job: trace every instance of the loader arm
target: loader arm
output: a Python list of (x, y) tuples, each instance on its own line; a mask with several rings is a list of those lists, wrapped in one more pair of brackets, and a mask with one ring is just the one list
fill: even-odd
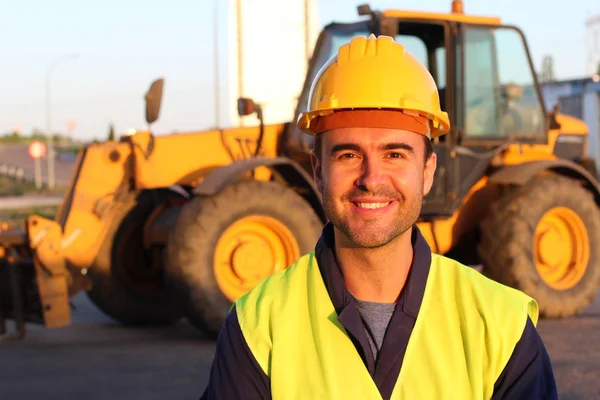
[(92, 144), (79, 152), (75, 170), (65, 196), (54, 221), (37, 215), (29, 216), (22, 228), (0, 232), (0, 321), (5, 328), (4, 320), (8, 318), (15, 320), (20, 337), (25, 335), (25, 322), (41, 323), (50, 328), (65, 326), (71, 323), (69, 297), (90, 286), (86, 275), (103, 240), (104, 234), (112, 222), (112, 216), (119, 205), (119, 198), (129, 191), (131, 172), (131, 146), (127, 143), (108, 142), (103, 144)]

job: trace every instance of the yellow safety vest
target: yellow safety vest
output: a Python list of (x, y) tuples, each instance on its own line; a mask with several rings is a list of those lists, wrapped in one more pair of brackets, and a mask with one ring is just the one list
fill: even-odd
[[(487, 399), (491, 397), (496, 380), (503, 370), (524, 330), (528, 314), (536, 325), (538, 318), (537, 302), (520, 291), (504, 286), (453, 260), (433, 253), (423, 300), (392, 395), (391, 399)], [(303, 256), (289, 268), (268, 277), (244, 296), (236, 301), (236, 310), (241, 329), (248, 346), (262, 369), (270, 379), (272, 399), (381, 399), (381, 395), (355, 347), (338, 319), (313, 252)]]

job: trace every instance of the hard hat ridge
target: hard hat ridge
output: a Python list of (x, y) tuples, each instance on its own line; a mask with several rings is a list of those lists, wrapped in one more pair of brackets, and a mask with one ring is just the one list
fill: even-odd
[(389, 36), (372, 34), (368, 37), (362, 36), (355, 37), (338, 49), (338, 53), (329, 60), (318, 72), (312, 84), (306, 111), (300, 114), (297, 124), (300, 130), (312, 135), (316, 134), (325, 126), (332, 127), (331, 123), (324, 123), (320, 121), (335, 113), (342, 111), (363, 110), (380, 110), (376, 113), (361, 113), (360, 126), (390, 126), (390, 121), (382, 122), (381, 118), (390, 119), (394, 123), (400, 124), (397, 128), (403, 128), (409, 120), (400, 115), (411, 118), (422, 118), (429, 126), (427, 130), (433, 138), (446, 133), (450, 128), (448, 115), (440, 109), (439, 95), (435, 81), (426, 67), (402, 45)]

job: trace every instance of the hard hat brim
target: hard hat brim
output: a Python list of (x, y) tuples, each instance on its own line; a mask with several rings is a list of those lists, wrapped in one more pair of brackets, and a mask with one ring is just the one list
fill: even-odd
[(338, 128), (357, 127), (403, 129), (417, 132), (431, 138), (435, 138), (448, 132), (450, 128), (447, 113), (443, 113), (442, 119), (420, 112), (407, 110), (372, 108), (355, 108), (351, 109), (324, 109), (301, 113), (298, 119), (297, 126), (303, 132), (313, 136), (326, 130)]

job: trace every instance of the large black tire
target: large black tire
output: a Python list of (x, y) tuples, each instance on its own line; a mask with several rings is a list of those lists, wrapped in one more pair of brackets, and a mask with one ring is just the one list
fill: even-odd
[[(232, 296), (227, 296), (219, 285), (215, 270), (217, 243), (229, 226), (243, 218), (254, 215), (272, 218), (281, 223), (288, 229), (297, 243), (300, 255), (313, 251), (322, 229), (323, 224), (307, 201), (291, 189), (278, 183), (248, 180), (239, 182), (228, 187), (221, 193), (211, 198), (196, 197), (185, 204), (178, 218), (177, 224), (168, 241), (167, 276), (180, 305), (191, 324), (214, 339), (218, 334), (232, 304)], [(283, 269), (296, 260), (288, 260), (288, 265), (282, 265)], [(255, 280), (265, 279), (260, 273)]]
[[(520, 290), (534, 298), (539, 304), (541, 317), (551, 318), (572, 316), (579, 313), (594, 300), (600, 284), (600, 212), (592, 194), (576, 181), (566, 177), (549, 175), (534, 178), (527, 185), (512, 190), (493, 205), (487, 219), (481, 224), (481, 236), (478, 252), (483, 264), (483, 274), (497, 281)], [(589, 258), (585, 272), (573, 286), (559, 289), (551, 287), (537, 270), (534, 246), (535, 230), (543, 215), (549, 210), (556, 207), (564, 207), (575, 212), (585, 227), (585, 231), (589, 239), (588, 243), (577, 243), (581, 246), (588, 246)]]
[(157, 268), (158, 263), (164, 263), (165, 250), (158, 248), (146, 251), (143, 244), (143, 226), (153, 209), (162, 201), (181, 198), (180, 194), (167, 190), (162, 189), (142, 192), (138, 195), (132, 194), (125, 199), (112, 224), (89, 272), (93, 287), (86, 293), (94, 304), (104, 313), (123, 324), (130, 325), (168, 325), (183, 317), (164, 280), (164, 268)]

